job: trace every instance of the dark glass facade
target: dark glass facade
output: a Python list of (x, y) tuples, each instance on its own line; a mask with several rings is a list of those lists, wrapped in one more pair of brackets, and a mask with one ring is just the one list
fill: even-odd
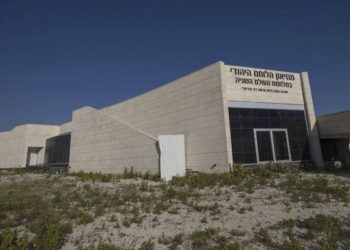
[[(308, 137), (304, 111), (296, 110), (259, 109), (243, 108), (229, 108), (229, 116), (230, 124), (233, 159), (234, 162), (246, 164), (253, 163), (257, 163), (257, 160), (255, 144), (254, 129), (287, 129), (288, 133), (289, 146), (291, 159), (293, 161), (309, 160)], [(274, 133), (275, 140), (279, 142), (279, 144), (284, 145), (286, 143), (281, 135)], [(265, 156), (271, 154), (270, 149), (263, 145), (258, 145), (259, 149), (261, 147)], [(279, 148), (276, 152), (277, 157), (285, 157), (285, 149)], [(258, 133), (258, 137), (268, 137), (268, 133)], [(267, 140), (265, 143), (270, 144)]]
[(64, 164), (68, 165), (69, 161), (70, 145), (71, 138), (71, 134), (65, 134), (59, 136), (53, 137), (46, 140), (45, 157), (45, 163), (49, 165), (52, 164)]

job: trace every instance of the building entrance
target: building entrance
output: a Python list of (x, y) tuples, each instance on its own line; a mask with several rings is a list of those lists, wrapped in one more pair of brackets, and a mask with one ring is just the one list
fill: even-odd
[(271, 161), (276, 162), (282, 162), (291, 161), (290, 146), (289, 147), (288, 131), (284, 127), (280, 129), (254, 129), (254, 133), (255, 145), (257, 161), (259, 163), (266, 163)]

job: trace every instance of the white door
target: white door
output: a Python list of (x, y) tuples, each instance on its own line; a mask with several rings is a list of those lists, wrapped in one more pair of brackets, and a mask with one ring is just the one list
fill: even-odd
[(186, 174), (185, 159), (185, 146), (184, 135), (159, 135), (158, 140), (160, 152), (160, 175), (163, 180), (169, 181), (175, 176), (183, 176)]
[(29, 166), (36, 166), (37, 164), (37, 159), (38, 153), (36, 152), (31, 151), (29, 154)]

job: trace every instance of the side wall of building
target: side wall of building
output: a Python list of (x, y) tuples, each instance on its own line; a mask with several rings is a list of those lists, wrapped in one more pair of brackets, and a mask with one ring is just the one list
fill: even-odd
[(24, 147), (24, 143), (26, 135), (26, 126), (22, 125), (23, 126), (17, 126), (10, 131), (0, 133), (0, 168), (13, 168), (22, 167), (25, 165), (25, 161), (24, 154), (25, 154)]
[(44, 160), (44, 152), (45, 142), (46, 138), (57, 135), (59, 131), (59, 126), (33, 125), (22, 125), (15, 127), (12, 131), (4, 132), (0, 133), (0, 168), (9, 168), (24, 167), (26, 166), (28, 147), (42, 148), (38, 153), (38, 158), (37, 160), (38, 164), (42, 164)]
[(61, 124), (59, 130), (59, 134), (70, 133), (72, 129), (72, 122), (66, 122), (68, 123)]
[(25, 155), (24, 156), (26, 162), (27, 155), (27, 151), (28, 147), (32, 147), (41, 148), (38, 153), (37, 164), (42, 164), (44, 163), (46, 139), (54, 136), (58, 135), (59, 131), (59, 126), (36, 125), (27, 125), (27, 130), (24, 147), (25, 151)]
[[(121, 103), (103, 109), (99, 112), (87, 107), (73, 112), (70, 165), (72, 171), (82, 170), (108, 172), (120, 172), (126, 167), (132, 167), (141, 171), (150, 170), (154, 172), (158, 171), (159, 163), (159, 156), (155, 140), (137, 131), (141, 131), (155, 138), (159, 135), (174, 134), (184, 134), (185, 138), (186, 164), (187, 169), (204, 172), (223, 171), (228, 171), (228, 159), (226, 139), (223, 100), (223, 94), (221, 82), (220, 62), (219, 62), (144, 94)], [(119, 122), (110, 117), (114, 117), (123, 123)], [(124, 124), (130, 124), (132, 128)]]
[(321, 138), (350, 138), (350, 111), (345, 111), (347, 112), (341, 112), (317, 117), (318, 123), (319, 133)]

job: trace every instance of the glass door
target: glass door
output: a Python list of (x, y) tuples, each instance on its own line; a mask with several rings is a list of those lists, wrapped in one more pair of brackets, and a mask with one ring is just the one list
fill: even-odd
[(265, 162), (274, 161), (272, 147), (272, 143), (270, 133), (270, 131), (266, 130), (256, 130), (255, 133), (255, 139), (257, 155), (258, 162)]
[(289, 145), (288, 140), (287, 131), (285, 130), (272, 130), (273, 139), (274, 143), (275, 159), (275, 161), (289, 161), (290, 159)]
[(291, 160), (290, 156), (290, 152), (287, 129), (254, 129), (255, 144), (256, 148), (257, 162), (260, 163), (266, 163), (271, 161), (276, 162), (290, 161)]

